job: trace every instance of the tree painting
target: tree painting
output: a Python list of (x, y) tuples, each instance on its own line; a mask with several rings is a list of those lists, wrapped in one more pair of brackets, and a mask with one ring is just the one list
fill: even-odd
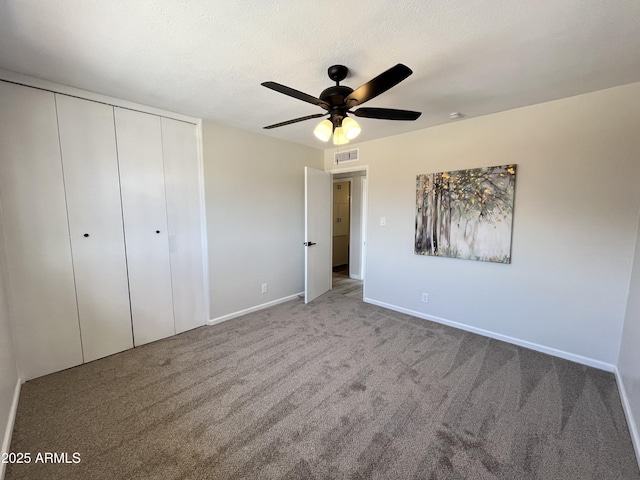
[(417, 175), (415, 254), (457, 258), (502, 263), (511, 263), (511, 238), (516, 169), (516, 164), (509, 165)]

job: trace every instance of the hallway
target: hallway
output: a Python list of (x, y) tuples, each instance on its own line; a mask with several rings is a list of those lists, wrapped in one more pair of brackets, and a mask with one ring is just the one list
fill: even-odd
[(363, 297), (363, 281), (350, 278), (348, 274), (348, 265), (341, 265), (343, 266), (334, 267), (332, 275), (332, 290), (336, 293), (355, 298), (362, 299)]

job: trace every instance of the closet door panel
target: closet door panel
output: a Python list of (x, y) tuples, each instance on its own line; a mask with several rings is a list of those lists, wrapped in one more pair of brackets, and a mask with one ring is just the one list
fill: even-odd
[(197, 130), (195, 125), (162, 117), (162, 133), (166, 190), (173, 296), (176, 334), (204, 325), (206, 320), (207, 310), (205, 303), (205, 291), (203, 247), (203, 226), (200, 188), (201, 180), (198, 152)]
[(94, 102), (61, 95), (56, 95), (62, 157), (80, 324), (85, 362), (93, 360), (131, 348), (133, 344), (119, 179), (116, 146), (113, 107)]
[(119, 161), (125, 236), (129, 277), (132, 318), (135, 345), (140, 345), (175, 334), (169, 250), (160, 117), (115, 107), (116, 135)]
[(9, 304), (14, 320), (13, 324), (21, 374), (26, 380), (81, 364), (83, 360), (77, 309), (58, 134), (55, 99), (52, 93), (0, 81), (0, 201), (2, 208), (8, 277)]

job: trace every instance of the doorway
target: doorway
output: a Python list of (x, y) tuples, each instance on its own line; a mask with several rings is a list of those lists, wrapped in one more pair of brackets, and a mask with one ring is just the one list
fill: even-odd
[(362, 299), (364, 298), (365, 235), (367, 171), (361, 167), (356, 170), (350, 170), (332, 171), (332, 280), (332, 290), (337, 293)]

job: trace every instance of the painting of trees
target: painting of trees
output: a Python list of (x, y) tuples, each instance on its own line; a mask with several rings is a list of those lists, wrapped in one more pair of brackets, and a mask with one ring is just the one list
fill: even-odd
[(510, 263), (511, 253), (511, 233), (515, 186), (516, 164), (418, 175), (416, 183), (416, 213), (415, 254), (439, 256), (503, 263)]

